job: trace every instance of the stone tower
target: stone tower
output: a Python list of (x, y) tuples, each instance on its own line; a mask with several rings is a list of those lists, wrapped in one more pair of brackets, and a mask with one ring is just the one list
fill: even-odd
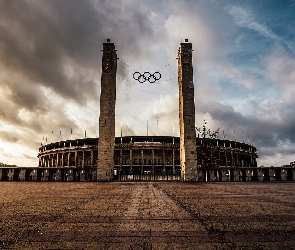
[(197, 179), (196, 150), (196, 143), (195, 120), (195, 115), (194, 92), (193, 76), (192, 55), (192, 45), (186, 38), (185, 43), (181, 43), (179, 48), (178, 55), (178, 74), (179, 96), (179, 114), (180, 136), (180, 154), (181, 174), (182, 180), (187, 181), (194, 181)]
[(115, 113), (116, 91), (116, 82), (117, 60), (117, 56), (114, 43), (111, 43), (109, 39), (107, 39), (107, 43), (103, 43), (102, 69), (101, 78), (100, 112), (99, 125), (98, 157), (97, 166), (97, 181), (110, 181), (113, 179), (114, 157), (115, 129)]

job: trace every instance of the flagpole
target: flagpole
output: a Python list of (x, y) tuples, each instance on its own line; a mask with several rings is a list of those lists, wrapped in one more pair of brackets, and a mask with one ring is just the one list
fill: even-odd
[(158, 119), (157, 122), (157, 137), (159, 135), (158, 130)]
[(172, 119), (172, 126), (173, 134), (173, 138), (175, 136), (174, 133), (175, 132), (174, 129), (174, 123)]
[[(172, 119), (172, 123), (173, 137), (173, 145), (174, 143), (174, 123)], [(173, 160), (173, 162), (174, 162), (174, 161)]]

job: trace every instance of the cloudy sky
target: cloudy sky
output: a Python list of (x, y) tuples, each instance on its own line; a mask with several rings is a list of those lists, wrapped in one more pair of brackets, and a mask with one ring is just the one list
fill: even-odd
[[(150, 135), (174, 135), (178, 135), (178, 113), (177, 52), (180, 42), (187, 38), (193, 45), (193, 54), (196, 114), (196, 126), (201, 127), (204, 120), (208, 121), (210, 128), (224, 130), (227, 139), (236, 140), (254, 143), (258, 151), (258, 164), (279, 166), (295, 160), (295, 19), (295, 0), (169, 0), (165, 1), (153, 0), (140, 1), (136, 0), (108, 1), (101, 0), (0, 0), (0, 7), (0, 163), (37, 167), (38, 163), (37, 155), (40, 145), (47, 142), (71, 139), (71, 127), (73, 132), (72, 138), (84, 138), (85, 127), (89, 138), (98, 136), (98, 127), (102, 45), (107, 37), (115, 43), (118, 55), (116, 118), (116, 136), (120, 135), (121, 123), (123, 135), (146, 135), (146, 125), (148, 120)], [(131, 78), (134, 71), (161, 71), (162, 77), (157, 83), (138, 83)]]

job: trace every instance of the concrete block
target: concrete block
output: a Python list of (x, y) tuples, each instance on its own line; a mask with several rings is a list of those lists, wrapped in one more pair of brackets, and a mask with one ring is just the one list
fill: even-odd
[(25, 181), (26, 173), (26, 169), (21, 169), (19, 175), (19, 180), (21, 181)]
[(31, 171), (31, 172), (29, 176), (31, 177), (29, 179), (32, 181), (37, 181), (37, 171), (38, 170), (34, 169), (32, 170)]
[(269, 181), (276, 181), (276, 173), (274, 169), (269, 169)]
[(9, 169), (8, 171), (7, 178), (8, 176), (7, 180), (9, 181), (13, 181), (14, 171), (14, 169)]
[(281, 172), (281, 180), (283, 181), (287, 181), (287, 171), (284, 169), (282, 169)]
[(83, 182), (88, 178), (84, 178), (86, 177), (85, 170), (80, 170), (79, 173), (80, 177), (80, 181)]
[(238, 182), (236, 181), (240, 181), (240, 170), (238, 169), (234, 169), (233, 172), (234, 178), (233, 176), (233, 181)]
[(198, 173), (197, 172), (198, 179), (196, 180), (202, 182), (204, 180), (203, 171), (198, 169), (197, 171)]
[(73, 174), (74, 174), (73, 171), (74, 173), (73, 169), (68, 169), (66, 173), (66, 176), (65, 181), (71, 182), (74, 181), (74, 177)]
[(61, 181), (61, 171), (62, 170), (58, 169), (55, 174), (55, 181)]
[(210, 182), (212, 182), (216, 181), (216, 177), (215, 172), (214, 170), (209, 170), (210, 176)]
[(43, 181), (48, 182), (49, 180), (49, 171), (50, 170), (46, 169), (42, 171), (41, 177), (41, 181)]
[(252, 181), (253, 175), (253, 170), (250, 170), (246, 169), (246, 181)]
[(221, 173), (222, 179), (223, 182), (227, 182), (230, 181), (229, 172), (227, 169), (221, 169)]
[(92, 181), (97, 181), (97, 170), (96, 169), (92, 169)]

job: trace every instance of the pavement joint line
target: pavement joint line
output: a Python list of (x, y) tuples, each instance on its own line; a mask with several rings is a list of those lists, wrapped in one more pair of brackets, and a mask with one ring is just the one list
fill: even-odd
[(152, 184), (157, 188), (161, 190), (177, 204), (183, 209), (189, 213), (192, 217), (204, 227), (211, 236), (215, 236), (223, 243), (227, 244), (227, 245), (236, 247), (236, 243), (232, 242), (226, 238), (226, 234), (225, 230), (221, 230), (213, 226), (208, 224), (201, 216), (194, 211), (184, 202), (183, 202), (176, 198), (176, 196), (167, 191), (156, 183)]

